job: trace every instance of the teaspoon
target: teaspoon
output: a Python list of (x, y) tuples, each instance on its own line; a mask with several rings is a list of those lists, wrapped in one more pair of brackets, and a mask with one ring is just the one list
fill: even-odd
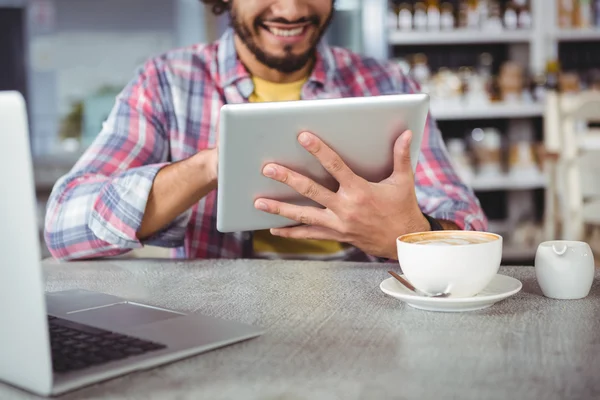
[(443, 292), (432, 294), (426, 293), (417, 289), (409, 282), (405, 279), (403, 278), (399, 275), (392, 271), (387, 271), (404, 286), (410, 290), (416, 293), (426, 297), (444, 298), (449, 296), (451, 294), (447, 292)]

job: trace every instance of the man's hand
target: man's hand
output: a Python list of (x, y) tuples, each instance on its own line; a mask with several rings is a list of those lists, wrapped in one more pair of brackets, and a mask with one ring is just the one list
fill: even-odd
[(268, 164), (263, 171), (265, 176), (286, 184), (301, 194), (320, 204), (325, 208), (299, 206), (268, 199), (257, 199), (255, 207), (268, 213), (277, 214), (296, 221), (303, 225), (271, 230), (272, 235), (301, 239), (330, 240), (348, 243), (373, 256), (396, 259), (396, 238), (400, 235), (413, 232), (430, 230), (430, 225), (420, 210), (416, 196), (410, 156), (411, 131), (406, 131), (397, 140), (394, 147), (394, 165), (392, 175), (378, 183), (371, 183), (353, 173), (340, 156), (314, 135), (304, 132), (299, 137), (299, 142), (320, 161), (323, 166), (339, 183), (338, 192), (333, 192), (310, 179), (280, 165)]

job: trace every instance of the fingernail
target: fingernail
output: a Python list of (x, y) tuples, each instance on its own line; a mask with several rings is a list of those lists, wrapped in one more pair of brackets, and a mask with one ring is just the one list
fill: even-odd
[(270, 167), (266, 167), (264, 171), (265, 176), (270, 177), (274, 177), (276, 173), (275, 169), (273, 167), (269, 166)]
[(310, 142), (310, 136), (308, 133), (304, 132), (300, 134), (299, 138), (299, 142), (303, 145), (308, 145)]
[(265, 202), (260, 201), (258, 203), (257, 201), (256, 207), (261, 210), (265, 211), (267, 210), (267, 206)]

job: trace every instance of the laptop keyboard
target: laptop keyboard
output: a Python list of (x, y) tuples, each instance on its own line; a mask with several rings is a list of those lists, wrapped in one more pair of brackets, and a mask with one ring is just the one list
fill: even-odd
[(51, 316), (48, 317), (51, 345), (53, 370), (57, 373), (65, 373), (111, 362), (166, 348), (165, 345), (117, 333), (112, 332)]

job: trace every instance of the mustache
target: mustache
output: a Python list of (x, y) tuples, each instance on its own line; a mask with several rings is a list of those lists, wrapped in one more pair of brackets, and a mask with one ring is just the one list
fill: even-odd
[(311, 15), (313, 16), (308, 16), (302, 17), (293, 21), (290, 21), (284, 18), (280, 17), (268, 19), (258, 18), (256, 19), (255, 24), (257, 26), (262, 25), (266, 22), (278, 23), (291, 25), (296, 24), (300, 24), (309, 23), (315, 25), (319, 25), (320, 21), (319, 17), (315, 15)]

